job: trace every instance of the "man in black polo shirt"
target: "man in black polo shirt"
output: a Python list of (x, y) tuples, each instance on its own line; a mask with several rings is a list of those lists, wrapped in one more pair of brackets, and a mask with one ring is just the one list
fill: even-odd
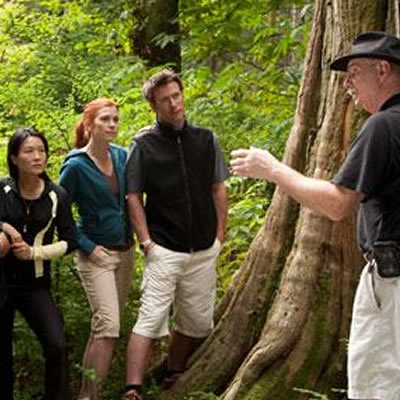
[(334, 61), (331, 65), (332, 70), (346, 71), (345, 86), (356, 104), (372, 114), (360, 130), (342, 167), (331, 182), (306, 177), (275, 159), (268, 151), (256, 149), (233, 151), (231, 164), (234, 174), (267, 179), (277, 184), (297, 201), (317, 212), (337, 221), (350, 214), (356, 207), (360, 206), (357, 231), (360, 248), (369, 260), (362, 273), (354, 302), (349, 346), (348, 363), (349, 386), (348, 395), (350, 399), (379, 400), (400, 400), (400, 258), (399, 254), (400, 232), (400, 39), (382, 32), (367, 32), (361, 34), (354, 40), (351, 53)]
[[(213, 316), (216, 282), (215, 264), (224, 237), (227, 209), (226, 187), (224, 181), (229, 174), (216, 138), (211, 131), (191, 125), (185, 119), (184, 108), (183, 85), (177, 74), (168, 70), (163, 70), (150, 78), (143, 87), (143, 93), (157, 117), (156, 124), (141, 131), (134, 139), (127, 164), (128, 198), (130, 217), (146, 259), (141, 291), (141, 304), (137, 321), (131, 335), (127, 352), (126, 400), (142, 400), (141, 387), (153, 340), (168, 334), (168, 318), (171, 305), (174, 304), (174, 327), (169, 347), (167, 384), (172, 384), (177, 376), (185, 370), (188, 358), (210, 333), (213, 326)], [(145, 206), (141, 196), (146, 193)]]

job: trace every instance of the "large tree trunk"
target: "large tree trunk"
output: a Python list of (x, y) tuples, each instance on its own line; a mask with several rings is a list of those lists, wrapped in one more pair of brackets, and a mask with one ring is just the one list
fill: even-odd
[[(334, 223), (299, 206), (278, 188), (268, 211), (264, 225), (252, 243), (244, 264), (217, 313), (219, 320), (213, 333), (191, 360), (191, 367), (170, 391), (165, 393), (165, 398), (177, 400), (183, 393), (202, 391), (220, 393), (225, 400), (246, 399), (250, 400), (301, 399), (306, 396), (292, 389), (296, 387), (326, 392), (334, 399), (328, 389), (332, 387), (346, 388), (345, 360), (352, 301), (362, 261), (355, 239), (355, 214), (341, 223)], [(369, 30), (394, 30), (396, 19), (393, 15), (395, 1), (370, 0), (316, 0), (313, 23), (294, 122), (284, 156), (284, 162), (307, 175), (325, 179), (332, 178), (347, 153), (349, 145), (365, 116), (355, 112), (349, 97), (343, 89), (343, 75), (329, 71), (329, 64), (336, 55), (349, 49), (352, 40), (358, 32)]]
[(135, 0), (133, 10), (136, 23), (131, 35), (132, 49), (133, 53), (141, 57), (148, 62), (150, 66), (156, 66), (166, 64), (171, 64), (174, 69), (179, 72), (181, 68), (181, 58), (179, 34), (178, 0)]

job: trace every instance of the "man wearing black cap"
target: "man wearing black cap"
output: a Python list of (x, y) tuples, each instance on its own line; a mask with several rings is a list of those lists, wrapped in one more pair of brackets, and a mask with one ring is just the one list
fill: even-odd
[(367, 32), (359, 35), (354, 41), (350, 54), (335, 60), (331, 65), (331, 69), (346, 72), (345, 86), (356, 105), (372, 114), (365, 123), (356, 138), (347, 157), (338, 173), (331, 182), (306, 177), (275, 159), (268, 151), (257, 149), (233, 151), (231, 165), (234, 174), (266, 179), (277, 184), (286, 192), (303, 205), (336, 221), (343, 219), (359, 206), (357, 233), (359, 246), (369, 262), (362, 272), (354, 303), (348, 355), (349, 398), (362, 400), (400, 400), (400, 394), (400, 89), (400, 39), (382, 32)]

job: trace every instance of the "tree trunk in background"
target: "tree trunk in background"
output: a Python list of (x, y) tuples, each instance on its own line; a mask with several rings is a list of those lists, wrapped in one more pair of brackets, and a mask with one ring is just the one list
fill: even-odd
[(133, 7), (134, 18), (136, 22), (135, 27), (131, 35), (132, 52), (147, 61), (150, 66), (156, 66), (164, 64), (171, 64), (174, 69), (179, 72), (181, 68), (181, 58), (179, 34), (178, 5), (178, 0), (135, 0)]
[[(185, 393), (200, 391), (219, 393), (224, 400), (293, 400), (309, 397), (292, 389), (296, 387), (324, 392), (332, 399), (340, 395), (330, 392), (331, 387), (346, 389), (345, 357), (353, 296), (363, 262), (355, 241), (355, 214), (340, 223), (334, 223), (299, 206), (278, 188), (275, 193), (264, 224), (252, 243), (245, 261), (217, 311), (218, 320), (214, 331), (191, 360), (191, 367), (170, 391), (164, 393), (164, 399), (179, 399)], [(349, 97), (343, 89), (343, 75), (329, 71), (329, 64), (335, 56), (347, 52), (355, 35), (364, 30), (384, 30), (395, 32), (394, 0), (316, 0), (313, 23), (294, 122), (284, 156), (284, 162), (306, 175), (329, 180), (334, 176), (348, 151), (349, 145), (366, 115), (354, 111)]]

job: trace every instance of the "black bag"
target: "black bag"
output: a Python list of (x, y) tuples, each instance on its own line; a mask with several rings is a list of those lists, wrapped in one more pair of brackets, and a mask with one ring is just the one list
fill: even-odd
[(376, 263), (379, 275), (384, 278), (396, 277), (400, 276), (400, 243), (393, 241), (377, 241), (374, 245), (373, 252), (372, 256)]

